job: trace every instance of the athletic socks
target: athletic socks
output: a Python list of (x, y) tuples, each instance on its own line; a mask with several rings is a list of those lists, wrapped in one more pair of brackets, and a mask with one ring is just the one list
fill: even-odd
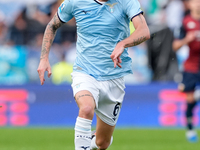
[(92, 139), (90, 149), (93, 150), (98, 150), (98, 146), (96, 144), (96, 137), (95, 135)]
[(75, 141), (74, 139), (75, 145), (75, 150), (88, 150), (90, 149), (91, 141), (91, 128), (92, 120), (85, 119), (80, 117), (77, 117), (76, 123), (75, 126)]
[(187, 128), (188, 130), (192, 130), (193, 128), (192, 118), (193, 116), (193, 110), (196, 104), (196, 102), (191, 102), (193, 103), (187, 103), (186, 115), (187, 121)]
[[(96, 137), (95, 135), (92, 139), (90, 149), (93, 150), (98, 150), (98, 146), (96, 144)], [(113, 140), (113, 135), (111, 138), (110, 145), (109, 146), (112, 144)]]

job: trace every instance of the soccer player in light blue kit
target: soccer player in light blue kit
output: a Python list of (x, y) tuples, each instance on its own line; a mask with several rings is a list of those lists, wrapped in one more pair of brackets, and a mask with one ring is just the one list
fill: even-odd
[[(93, 150), (98, 149), (103, 150), (107, 149), (112, 142), (112, 136), (119, 114), (125, 93), (124, 76), (131, 73), (131, 58), (128, 57), (127, 47), (135, 46), (149, 39), (150, 35), (148, 28), (141, 9), (138, 0), (65, 0), (58, 9), (58, 11), (49, 23), (46, 28), (43, 41), (40, 62), (38, 69), (40, 79), (42, 86), (44, 83), (44, 72), (48, 70), (48, 77), (51, 77), (51, 69), (48, 58), (49, 51), (57, 29), (63, 24), (69, 21), (74, 16), (76, 20), (78, 40), (77, 38), (77, 56), (74, 64), (72, 76), (72, 83), (73, 93), (79, 109), (79, 114), (76, 121), (75, 128), (75, 150)], [(95, 111), (97, 118), (96, 133), (92, 137), (91, 132), (91, 126), (94, 113)], [(130, 19), (135, 27), (135, 32), (130, 35), (129, 29), (129, 25)]]

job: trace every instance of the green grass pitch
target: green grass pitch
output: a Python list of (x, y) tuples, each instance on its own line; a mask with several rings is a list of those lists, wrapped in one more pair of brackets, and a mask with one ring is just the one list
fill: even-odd
[[(200, 142), (196, 143), (188, 143), (185, 138), (185, 131), (182, 129), (135, 129), (137, 128), (129, 129), (119, 129), (117, 128), (114, 133), (114, 140), (112, 146), (107, 150), (200, 150)], [(74, 150), (73, 140), (74, 134), (73, 129), (63, 128), (33, 128), (0, 128), (0, 150)], [(200, 136), (199, 129), (198, 131)]]

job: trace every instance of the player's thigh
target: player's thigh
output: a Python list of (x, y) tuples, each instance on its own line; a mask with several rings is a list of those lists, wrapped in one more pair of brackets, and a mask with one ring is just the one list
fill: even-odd
[(84, 90), (77, 92), (75, 95), (75, 99), (77, 104), (79, 108), (79, 117), (87, 118), (88, 119), (92, 119), (94, 114), (95, 105), (95, 101), (92, 94), (90, 94), (92, 93), (86, 90)]
[(179, 84), (179, 90), (185, 93), (186, 93), (186, 101), (189, 103), (191, 103), (195, 101), (194, 98), (194, 91), (197, 83), (199, 79), (198, 78), (196, 73), (184, 72), (183, 73), (183, 80), (181, 84)]
[(116, 126), (111, 126), (102, 121), (97, 115), (97, 119), (96, 132), (96, 141), (97, 145), (99, 143), (101, 144), (105, 142), (109, 144), (110, 144), (110, 141), (114, 131), (115, 127)]
[(197, 80), (196, 82), (196, 74), (187, 72), (183, 72), (182, 76), (183, 74), (183, 79), (181, 83), (179, 85), (179, 87), (178, 87), (181, 92), (189, 93), (194, 91), (196, 84)]
[(90, 105), (94, 107), (92, 108), (95, 108), (95, 102), (92, 94), (90, 94), (92, 93), (86, 90), (83, 90), (78, 92), (75, 94), (75, 99), (78, 106), (80, 108), (86, 105)]
[(102, 88), (101, 88), (99, 96), (99, 100), (95, 110), (96, 115), (104, 122), (109, 125), (111, 126), (115, 126), (119, 117), (120, 112), (122, 105), (123, 99), (125, 94), (124, 87), (125, 89), (124, 81), (124, 77), (108, 81), (105, 81), (101, 83)]
[(96, 105), (95, 106), (95, 101), (98, 100), (98, 96), (99, 92), (97, 86), (96, 87), (97, 82), (96, 79), (95, 79), (89, 75), (82, 73), (78, 72), (74, 72), (70, 75), (72, 75), (72, 85), (71, 85), (73, 90), (73, 94), (77, 103), (77, 104), (79, 108), (79, 117), (82, 117), (88, 119), (92, 119), (94, 114), (94, 110)]

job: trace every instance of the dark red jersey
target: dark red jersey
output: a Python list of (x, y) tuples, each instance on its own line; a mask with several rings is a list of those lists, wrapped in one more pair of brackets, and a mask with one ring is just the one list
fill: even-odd
[(195, 40), (188, 44), (190, 50), (189, 52), (189, 56), (186, 61), (185, 60), (184, 67), (185, 71), (189, 72), (196, 73), (200, 71), (200, 20), (196, 20), (194, 19), (189, 15), (188, 15), (184, 18), (183, 23), (183, 29), (185, 33), (184, 35), (185, 35), (190, 31), (194, 31), (196, 32), (196, 36)]

